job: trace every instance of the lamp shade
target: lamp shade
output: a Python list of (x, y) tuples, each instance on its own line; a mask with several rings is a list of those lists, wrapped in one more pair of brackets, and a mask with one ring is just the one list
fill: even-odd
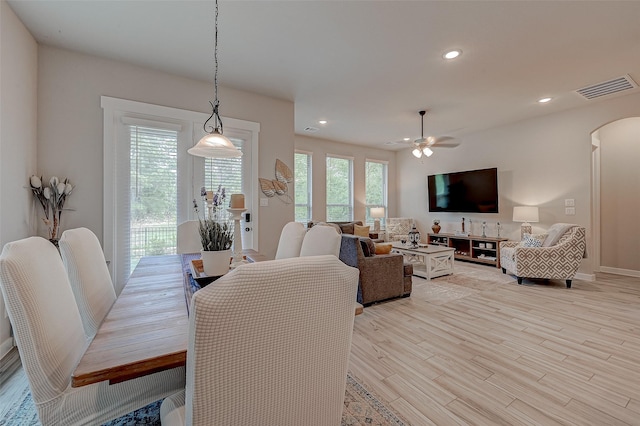
[(373, 218), (381, 218), (385, 217), (385, 211), (384, 207), (372, 207), (370, 210), (370, 216)]
[(513, 222), (539, 222), (539, 214), (538, 207), (532, 206), (515, 206), (513, 210)]
[(418, 147), (417, 147), (412, 150), (412, 154), (417, 158), (421, 158), (423, 154), (421, 149)]
[(231, 141), (216, 130), (206, 135), (194, 146), (186, 151), (190, 154), (196, 156), (214, 158), (236, 158), (241, 157), (243, 153), (235, 147)]

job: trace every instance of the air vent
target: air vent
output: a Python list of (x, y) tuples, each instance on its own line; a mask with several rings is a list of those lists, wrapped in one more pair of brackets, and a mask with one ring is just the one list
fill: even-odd
[(610, 95), (638, 87), (637, 85), (629, 75), (624, 75), (624, 76), (576, 90), (577, 93), (589, 100), (598, 98), (604, 96)]
[(314, 133), (318, 132), (319, 130), (318, 128), (310, 126), (306, 127), (304, 129), (305, 132)]

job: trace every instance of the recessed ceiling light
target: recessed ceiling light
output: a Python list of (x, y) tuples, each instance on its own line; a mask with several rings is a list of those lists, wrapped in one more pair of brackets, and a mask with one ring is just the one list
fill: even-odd
[(538, 100), (538, 103), (546, 103), (551, 101), (553, 99), (550, 97), (544, 97), (546, 98), (542, 98)]
[(443, 54), (443, 58), (446, 59), (454, 59), (461, 55), (462, 51), (458, 49), (456, 49), (447, 52)]
[(406, 137), (402, 139), (405, 141), (409, 141), (412, 139), (408, 137)]
[(323, 125), (326, 124), (327, 124), (327, 120), (319, 120), (318, 123)]

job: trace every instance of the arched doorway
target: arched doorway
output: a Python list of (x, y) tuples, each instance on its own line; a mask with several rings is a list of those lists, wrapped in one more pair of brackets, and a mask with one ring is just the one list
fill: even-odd
[(640, 222), (638, 218), (640, 214), (640, 117), (624, 118), (605, 125), (592, 133), (592, 213), (594, 270), (630, 276), (640, 276)]

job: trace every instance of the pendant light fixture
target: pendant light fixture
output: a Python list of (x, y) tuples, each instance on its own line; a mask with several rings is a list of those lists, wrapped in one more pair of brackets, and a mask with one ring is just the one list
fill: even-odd
[[(238, 150), (229, 139), (223, 135), (223, 125), (219, 113), (218, 86), (218, 0), (215, 0), (214, 43), (214, 61), (215, 65), (214, 82), (214, 92), (215, 98), (214, 102), (209, 102), (212, 108), (212, 113), (203, 126), (206, 135), (194, 146), (188, 150), (189, 154), (196, 156), (214, 158), (236, 158), (242, 156), (242, 151)], [(213, 118), (213, 126), (207, 124)]]
[(424, 116), (426, 113), (425, 109), (418, 112), (421, 116), (421, 138), (414, 141), (415, 148), (413, 149), (412, 154), (417, 158), (421, 158), (423, 154), (427, 157), (429, 157), (434, 153), (429, 147), (428, 141), (424, 137)]

